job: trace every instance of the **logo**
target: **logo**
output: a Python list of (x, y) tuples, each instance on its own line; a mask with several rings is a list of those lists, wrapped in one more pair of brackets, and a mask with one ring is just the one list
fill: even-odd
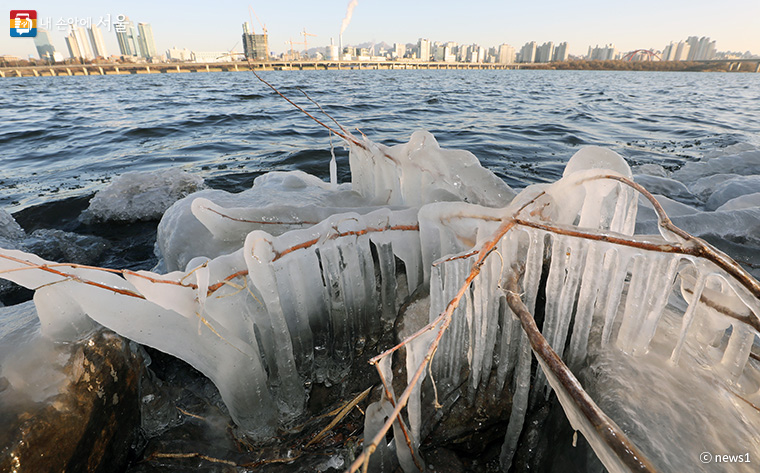
[(10, 37), (35, 37), (37, 34), (37, 14), (36, 10), (10, 10)]

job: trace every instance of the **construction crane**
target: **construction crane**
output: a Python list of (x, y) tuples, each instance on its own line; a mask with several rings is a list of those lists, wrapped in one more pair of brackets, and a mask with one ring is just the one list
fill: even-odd
[(303, 44), (304, 44), (307, 58), (308, 58), (308, 53), (307, 36), (309, 36), (316, 37), (317, 35), (309, 33), (306, 31), (305, 26), (303, 30), (300, 34), (303, 36), (304, 41)]
[(290, 40), (285, 42), (285, 44), (290, 44), (290, 54), (291, 60), (295, 60), (295, 53), (293, 47), (294, 44), (307, 44), (304, 42), (294, 42), (291, 37)]
[(262, 23), (260, 19), (258, 17), (250, 4), (249, 3), (248, 9), (249, 7), (249, 15), (251, 22), (251, 31), (254, 35), (256, 33), (255, 32), (253, 28), (253, 18), (254, 16), (260, 25), (264, 35), (268, 34), (267, 33), (267, 29), (264, 23)]

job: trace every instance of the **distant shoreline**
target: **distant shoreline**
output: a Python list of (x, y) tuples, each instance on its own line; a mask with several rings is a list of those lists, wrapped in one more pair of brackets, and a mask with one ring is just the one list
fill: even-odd
[[(511, 64), (491, 63), (456, 63), (400, 61), (273, 61), (252, 63), (255, 70), (276, 70), (280, 71), (297, 70), (452, 70), (581, 70), (608, 71), (713, 72), (760, 72), (760, 59), (741, 59), (739, 60), (687, 61), (591, 61), (581, 60), (547, 63), (515, 63)], [(0, 78), (19, 77), (145, 74), (160, 73), (179, 73), (249, 71), (248, 62), (182, 63), (173, 62), (163, 63), (126, 63), (104, 62), (103, 63), (46, 65), (6, 65), (0, 68)]]

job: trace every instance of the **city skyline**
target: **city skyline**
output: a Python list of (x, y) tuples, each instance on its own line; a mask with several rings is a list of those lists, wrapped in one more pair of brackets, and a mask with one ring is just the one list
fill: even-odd
[[(380, 42), (408, 44), (417, 42), (420, 37), (436, 41), (497, 47), (505, 42), (518, 49), (525, 43), (568, 42), (568, 55), (583, 56), (590, 47), (612, 43), (620, 51), (651, 48), (660, 52), (671, 42), (676, 43), (692, 36), (708, 36), (717, 42), (717, 50), (760, 53), (760, 29), (751, 26), (752, 20), (760, 16), (760, 1), (750, 5), (736, 0), (728, 0), (718, 9), (699, 0), (660, 2), (645, 1), (634, 9), (618, 8), (596, 0), (580, 0), (571, 6), (557, 2), (545, 2), (534, 6), (475, 0), (466, 3), (466, 13), (459, 2), (416, 2), (411, 5), (393, 0), (383, 2), (359, 1), (343, 34), (343, 45)], [(114, 25), (119, 14), (128, 15), (134, 22), (151, 23), (158, 55), (173, 47), (201, 51), (243, 51), (241, 23), (252, 20), (254, 32), (261, 33), (261, 22), (268, 29), (270, 50), (278, 54), (289, 50), (288, 40), (303, 41), (302, 31), (306, 28), (310, 48), (329, 46), (331, 37), (337, 43), (348, 0), (324, 1), (316, 4), (293, 0), (287, 8), (269, 3), (253, 4), (256, 17), (250, 13), (246, 2), (225, 2), (218, 8), (192, 1), (179, 7), (136, 0), (117, 8), (105, 7), (94, 1), (67, 2), (65, 7), (51, 1), (42, 1), (28, 7), (38, 9), (38, 25), (49, 18), (52, 43), (58, 51), (67, 51), (65, 39), (69, 32), (59, 30), (56, 24), (62, 18), (89, 19), (93, 25), (110, 15), (110, 27), (101, 24), (106, 50), (115, 55), (119, 51)], [(0, 53), (25, 58), (36, 53), (34, 42), (28, 39), (4, 37), (0, 43)], [(477, 18), (469, 22), (461, 18)]]

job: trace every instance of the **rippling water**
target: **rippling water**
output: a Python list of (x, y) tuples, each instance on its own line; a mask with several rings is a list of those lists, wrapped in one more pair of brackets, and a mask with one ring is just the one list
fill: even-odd
[[(372, 139), (389, 145), (406, 141), (414, 129), (430, 129), (444, 147), (468, 149), (514, 187), (556, 180), (567, 161), (580, 145), (594, 144), (612, 147), (632, 163), (655, 162), (671, 169), (711, 151), (739, 142), (760, 143), (760, 74), (557, 71), (516, 71), (382, 71), (266, 72), (263, 77), (314, 112), (318, 109), (302, 94), (303, 90), (348, 129), (358, 128)], [(0, 204), (10, 212), (64, 197), (89, 195), (125, 171), (148, 170), (177, 166), (205, 177), (211, 185), (232, 190), (249, 186), (253, 176), (272, 170), (300, 169), (327, 177), (330, 143), (327, 131), (313, 123), (258, 81), (250, 72), (112, 76), (12, 78), (2, 79), (0, 146)], [(339, 150), (343, 180), (347, 178), (346, 152)]]

